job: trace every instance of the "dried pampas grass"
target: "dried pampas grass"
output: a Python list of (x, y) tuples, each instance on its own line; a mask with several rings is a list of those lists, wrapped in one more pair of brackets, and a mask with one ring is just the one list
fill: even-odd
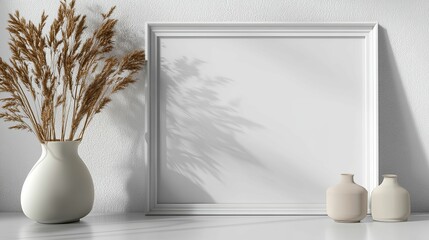
[(111, 8), (106, 14), (102, 14), (102, 23), (90, 36), (84, 39), (83, 34), (86, 29), (86, 16), (76, 14), (75, 9), (75, 0), (70, 2), (62, 1), (58, 10), (58, 15), (53, 21), (46, 35), (44, 29), (48, 16), (43, 13), (38, 25), (22, 17), (18, 11), (13, 14), (9, 14), (8, 29), (10, 36), (9, 45), (12, 55), (8, 63), (0, 59), (0, 104), (2, 110), (0, 116), (4, 121), (15, 123), (9, 128), (14, 129), (26, 130), (35, 133), (40, 142), (53, 141), (80, 140), (95, 114), (99, 113), (111, 100), (111, 95), (125, 88), (135, 81), (134, 77), (145, 63), (145, 56), (144, 51), (134, 51), (120, 58), (109, 56), (114, 47), (115, 26), (118, 20), (110, 18), (115, 8)]

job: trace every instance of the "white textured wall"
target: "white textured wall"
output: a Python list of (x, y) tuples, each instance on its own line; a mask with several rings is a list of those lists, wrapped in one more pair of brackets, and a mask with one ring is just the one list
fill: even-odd
[[(144, 47), (144, 25), (145, 21), (158, 22), (178, 21), (183, 22), (344, 22), (377, 21), (380, 25), (379, 39), (380, 115), (380, 173), (398, 173), (401, 184), (411, 192), (413, 211), (429, 211), (429, 160), (427, 156), (429, 149), (429, 24), (428, 18), (429, 1), (404, 0), (327, 0), (296, 0), (292, 1), (246, 0), (237, 1), (231, 0), (203, 0), (175, 1), (171, 0), (125, 1), (100, 0), (98, 1), (79, 1), (77, 10), (88, 15), (90, 27), (98, 22), (97, 14), (113, 5), (117, 5), (116, 17), (120, 19), (119, 26), (119, 53), (131, 48)], [(143, 82), (142, 81), (118, 95), (112, 105), (96, 118), (86, 135), (80, 149), (81, 154), (89, 167), (95, 181), (96, 191), (95, 212), (115, 212), (143, 210), (145, 203), (145, 168), (143, 140), (144, 110)], [(19, 199), (20, 189), (26, 175), (39, 156), (41, 148), (34, 137), (28, 133), (8, 130), (6, 124), (0, 121), (0, 211), (20, 211)], [(43, 9), (50, 15), (55, 15), (58, 1), (36, 0), (0, 1), (0, 56), (4, 58), (9, 56), (6, 31), (7, 13), (19, 9), (23, 15), (36, 21)]]

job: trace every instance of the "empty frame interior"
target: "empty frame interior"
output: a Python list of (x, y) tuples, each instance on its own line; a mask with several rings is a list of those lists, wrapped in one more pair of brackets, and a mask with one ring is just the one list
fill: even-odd
[(325, 31), (326, 25), (309, 26), (287, 25), (262, 26), (257, 25), (247, 26), (227, 25), (157, 24), (149, 25), (150, 97), (149, 123), (151, 176), (150, 183), (150, 213), (155, 214), (324, 214), (325, 190), (338, 182), (340, 173), (354, 173), (356, 182), (371, 190), (377, 178), (376, 160), (376, 75), (370, 75), (376, 73), (375, 45), (373, 33), (375, 25), (356, 25), (358, 30), (348, 25), (329, 26), (329, 31)]

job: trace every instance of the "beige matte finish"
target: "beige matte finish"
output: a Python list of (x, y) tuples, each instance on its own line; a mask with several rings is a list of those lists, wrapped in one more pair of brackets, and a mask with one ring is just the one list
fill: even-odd
[(341, 174), (341, 180), (339, 184), (335, 186), (328, 188), (326, 195), (327, 207), (327, 213), (329, 217), (338, 222), (345, 222), (350, 223), (359, 222), (365, 217), (367, 213), (367, 209), (368, 193), (366, 189), (359, 185), (354, 182), (353, 178), (354, 174)]
[(91, 211), (94, 199), (94, 188), (91, 176), (85, 164), (78, 154), (78, 146), (80, 142), (76, 141), (68, 141), (64, 142), (49, 142), (42, 145), (43, 151), (41, 157), (31, 170), (24, 183), (21, 194), (21, 204), (23, 211), (27, 217), (41, 223), (64, 223), (76, 221), (85, 216)]
[(409, 192), (398, 184), (397, 175), (391, 174), (383, 175), (384, 179), (380, 186), (379, 186), (372, 191), (371, 200), (371, 208), (372, 218), (376, 221), (384, 221), (389, 222), (406, 221), (410, 215), (410, 197)]

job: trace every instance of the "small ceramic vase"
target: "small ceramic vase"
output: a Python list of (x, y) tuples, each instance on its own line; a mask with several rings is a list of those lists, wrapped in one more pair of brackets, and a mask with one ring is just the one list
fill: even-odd
[(92, 179), (87, 167), (78, 154), (79, 141), (57, 141), (42, 144), (42, 155), (31, 170), (24, 183), (21, 193), (21, 204), (24, 214), (29, 218), (41, 223), (63, 223), (74, 222), (85, 216), (91, 211), (94, 200), (94, 188)]
[(328, 216), (337, 222), (352, 223), (360, 222), (367, 215), (368, 205), (367, 206), (368, 198), (368, 193), (366, 189), (359, 185), (354, 182), (353, 178), (354, 174), (341, 174), (341, 180), (339, 184), (335, 186), (328, 188), (326, 195), (327, 208), (327, 212)]
[(410, 197), (409, 192), (398, 184), (397, 175), (391, 174), (385, 174), (383, 181), (379, 186), (372, 191), (371, 200), (371, 211), (372, 217), (375, 221), (394, 222), (402, 221), (406, 221), (410, 215)]

